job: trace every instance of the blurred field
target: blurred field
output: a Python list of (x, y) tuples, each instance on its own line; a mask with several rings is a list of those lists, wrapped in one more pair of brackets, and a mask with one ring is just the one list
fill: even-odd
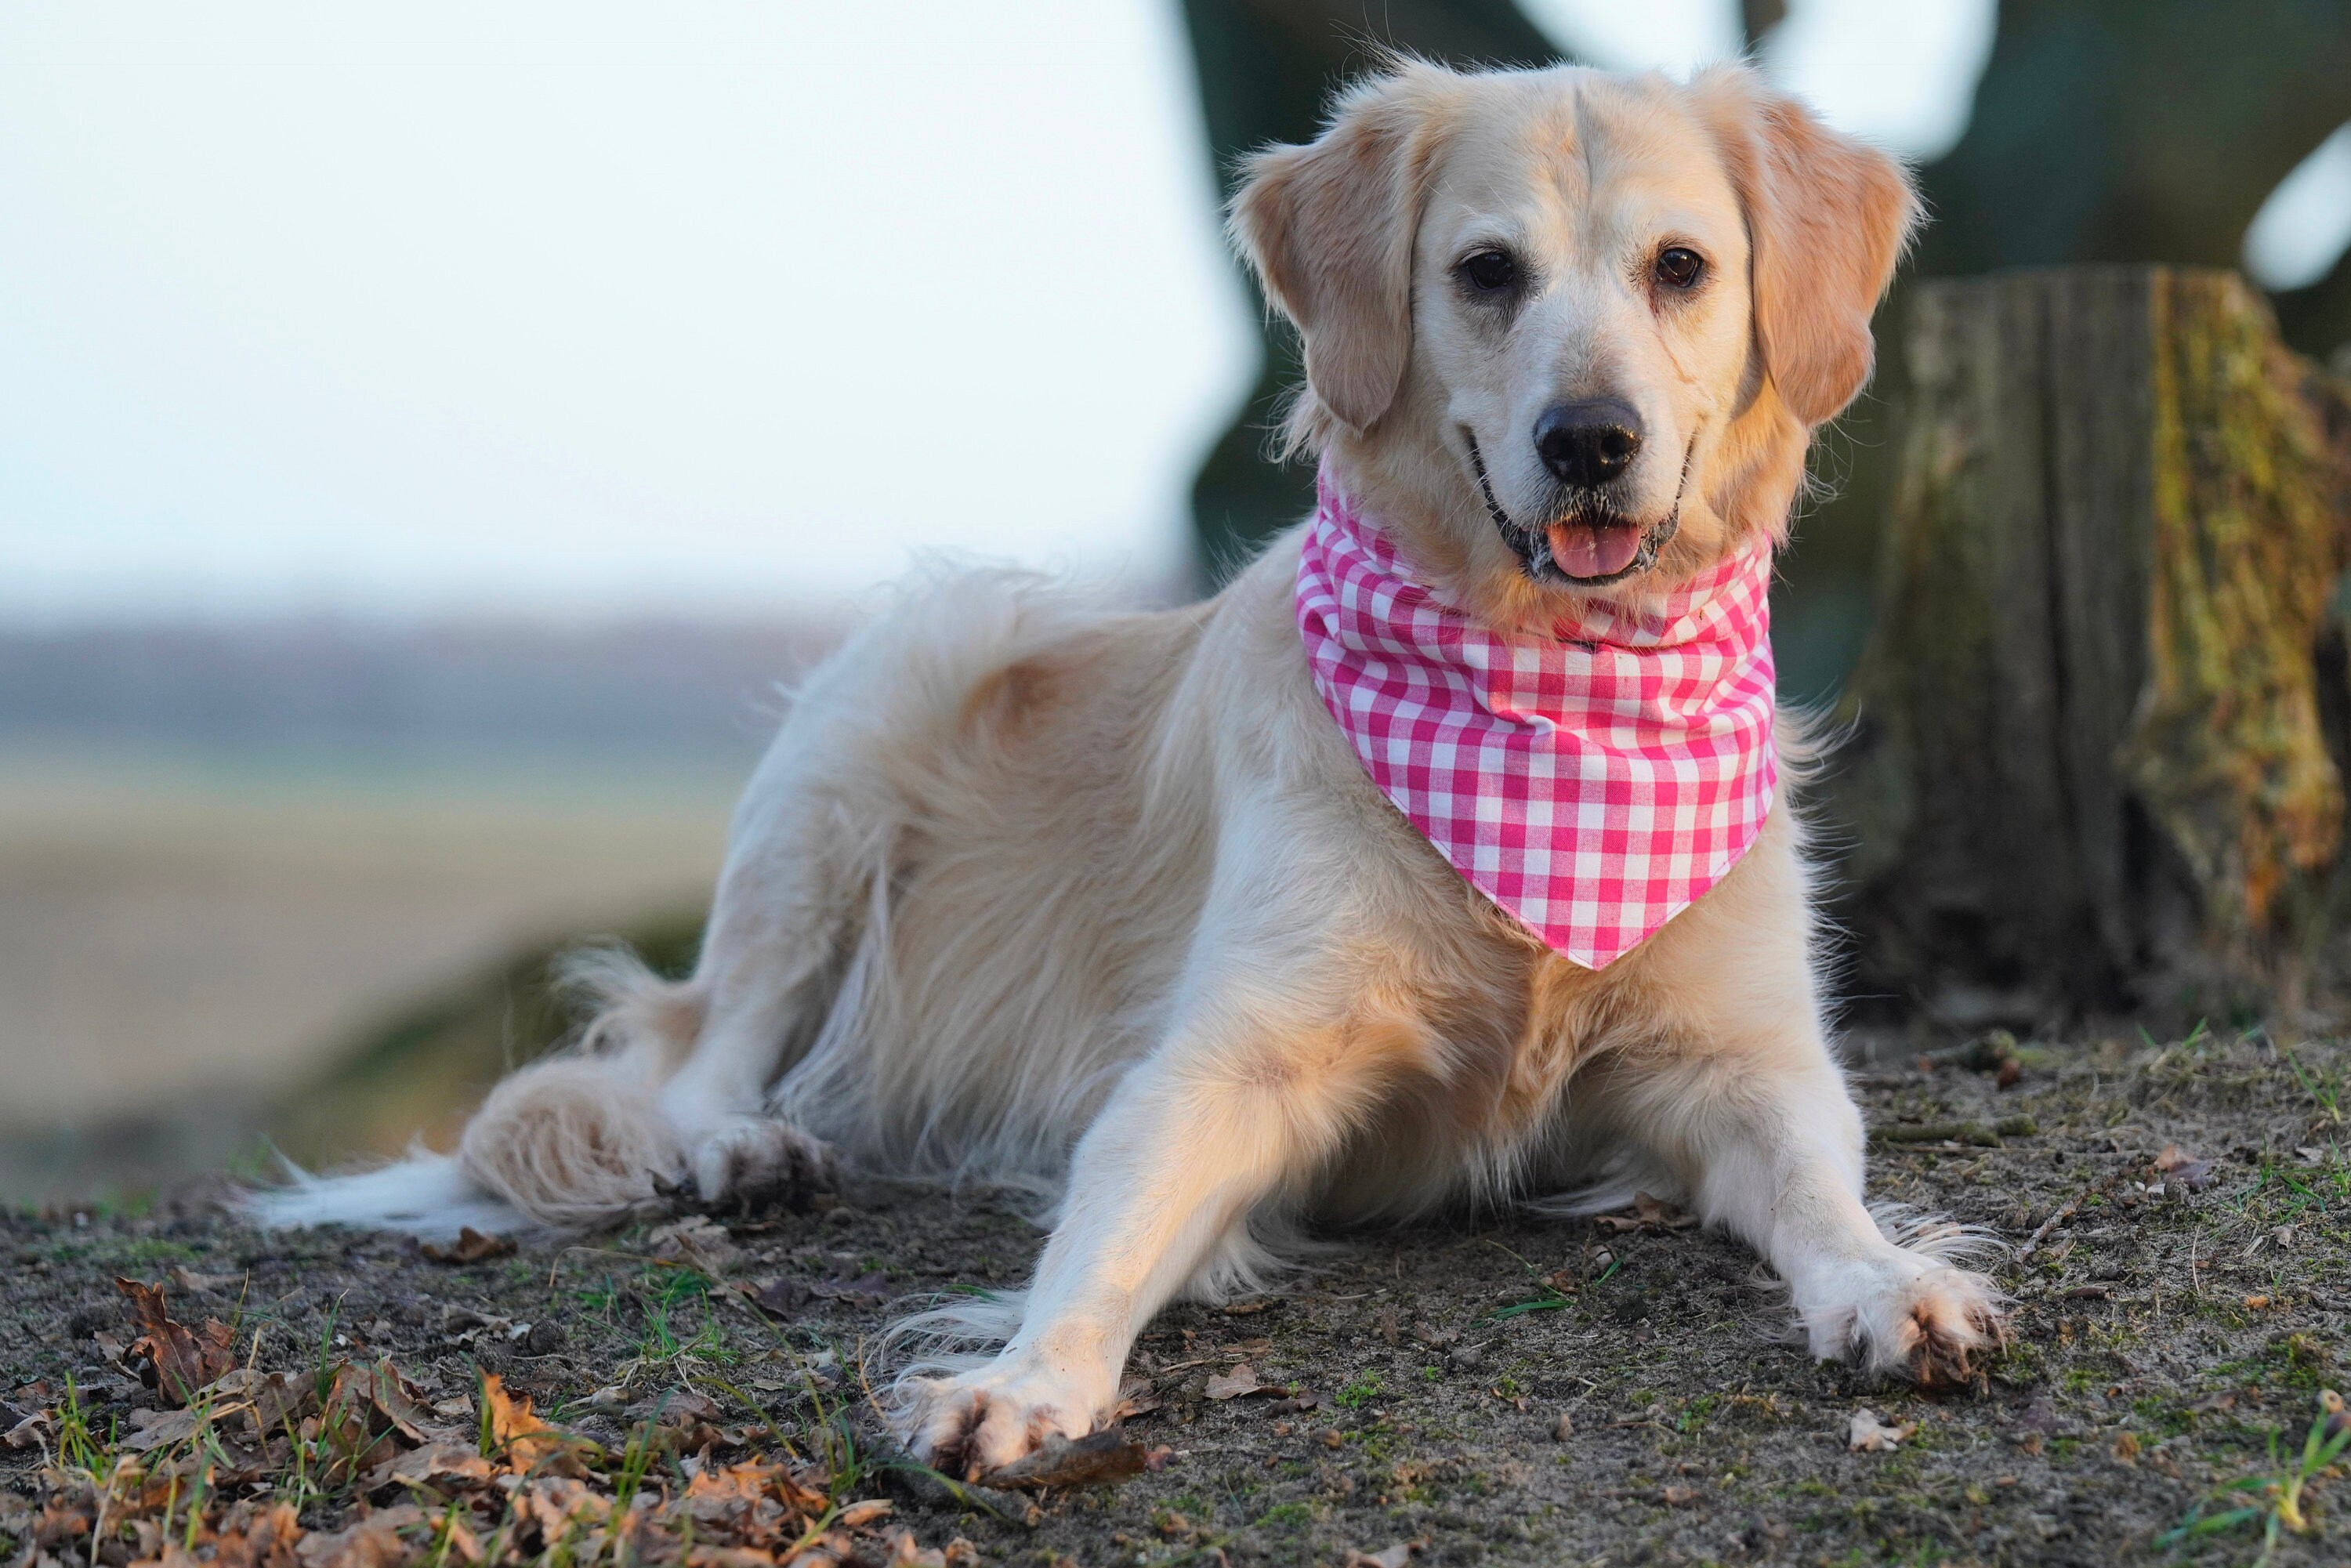
[[(447, 622), (401, 627), (316, 621), (0, 632), (0, 1199), (124, 1188), (253, 1156), (264, 1131), (316, 1152), (371, 1147), (439, 1121), (512, 1051), (536, 1049), (558, 1024), (526, 964), (553, 941), (612, 931), (684, 953), (722, 854), (727, 810), (783, 706), (777, 689), (833, 639), (831, 625), (787, 619), (764, 624)], [(376, 1064), (366, 1094), (319, 1092), (320, 1082), (361, 1059)], [(385, 1040), (431, 1033), (430, 1062), (386, 1065)], [(348, 1124), (361, 1104), (404, 1119), (397, 1129)]]
[(217, 759), (89, 753), (10, 756), (0, 763), (0, 1185), (25, 1197), (109, 1165), (128, 1177), (219, 1157), (250, 1133), (250, 1117), (419, 996), (459, 983), (520, 946), (562, 933), (624, 927), (650, 910), (690, 907), (705, 896), (723, 850), (725, 816), (739, 778), (715, 768), (672, 774), (446, 766), (405, 770), (298, 758)]

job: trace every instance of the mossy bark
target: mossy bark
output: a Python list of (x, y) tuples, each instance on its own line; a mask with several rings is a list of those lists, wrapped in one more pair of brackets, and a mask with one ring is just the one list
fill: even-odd
[(1908, 382), (1896, 506), (1883, 550), (1879, 618), (1843, 710), (1855, 737), (1830, 787), (1863, 991), (1904, 998), (1959, 1024), (2162, 1001), (2212, 1008), (2295, 984), (2324, 930), (2324, 898), (2343, 849), (2344, 789), (2323, 714), (2341, 710), (2339, 662), (2320, 656), (2351, 536), (2351, 391), (2283, 348), (2262, 298), (2230, 272), (2149, 267), (2054, 269), (1921, 285), (1908, 316)]

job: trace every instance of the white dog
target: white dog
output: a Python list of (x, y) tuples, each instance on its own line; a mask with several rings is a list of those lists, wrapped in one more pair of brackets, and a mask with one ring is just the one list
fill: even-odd
[[(872, 1170), (1058, 1183), (1061, 1207), (1008, 1343), (986, 1364), (904, 1385), (904, 1423), (917, 1452), (982, 1472), (1107, 1416), (1133, 1338), (1166, 1301), (1249, 1280), (1280, 1222), (1408, 1218), (1475, 1198), (1563, 1192), (1618, 1202), (1636, 1180), (1750, 1241), (1783, 1278), (1815, 1353), (1938, 1381), (1997, 1333), (1997, 1292), (1941, 1252), (1888, 1237), (1864, 1205), (1864, 1127), (1824, 1037), (1801, 826), (1775, 783), (1798, 738), (1772, 722), (1760, 591), (1801, 484), (1809, 434), (1856, 395), (1874, 362), (1869, 321), (1917, 213), (1903, 170), (1733, 67), (1681, 84), (1571, 68), (1468, 74), (1407, 62), (1347, 92), (1318, 141), (1255, 156), (1232, 225), (1271, 298), (1303, 332), (1308, 371), (1289, 434), (1322, 461), (1326, 503), (1209, 602), (1162, 614), (1118, 613), (1026, 578), (976, 574), (935, 585), (863, 631), (809, 680), (740, 805), (698, 969), (678, 985), (617, 965), (582, 1048), (521, 1071), (494, 1091), (453, 1155), (294, 1186), (256, 1200), (277, 1223), (598, 1225), (643, 1209), (684, 1180), (712, 1203), (824, 1177), (834, 1155)], [(1523, 676), (1520, 709), (1488, 698)]]

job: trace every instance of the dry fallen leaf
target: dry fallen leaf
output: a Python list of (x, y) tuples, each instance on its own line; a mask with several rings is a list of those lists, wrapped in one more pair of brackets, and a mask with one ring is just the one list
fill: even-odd
[(140, 1335), (126, 1353), (142, 1379), (174, 1405), (185, 1405), (193, 1394), (236, 1366), (228, 1327), (209, 1318), (198, 1331), (170, 1319), (162, 1289), (128, 1279), (116, 1280), (117, 1290), (129, 1300)]
[(2213, 1183), (2212, 1162), (2207, 1159), (2198, 1159), (2189, 1156), (2176, 1145), (2169, 1145), (2154, 1160), (2154, 1171), (2190, 1191), (2200, 1190)]
[(820, 1282), (813, 1287), (813, 1293), (821, 1298), (856, 1304), (877, 1304), (886, 1300), (891, 1292), (886, 1275), (877, 1270), (852, 1277), (841, 1274)]
[(18, 1450), (47, 1446), (54, 1432), (54, 1420), (49, 1412), (43, 1411), (20, 1416), (0, 1431), (0, 1444), (13, 1450)]
[(528, 1395), (508, 1395), (498, 1374), (482, 1374), (482, 1396), (488, 1413), (491, 1438), (513, 1472), (524, 1474), (560, 1450), (561, 1445), (550, 1435), (551, 1430), (534, 1415)]
[(496, 1468), (472, 1445), (455, 1441), (442, 1441), (400, 1454), (369, 1476), (363, 1484), (370, 1491), (398, 1480), (445, 1487), (452, 1483), (486, 1483), (495, 1478)]
[(1141, 1443), (1128, 1440), (1120, 1427), (1113, 1426), (1073, 1441), (1056, 1435), (1049, 1436), (1041, 1447), (1019, 1460), (977, 1478), (983, 1484), (997, 1488), (1039, 1490), (1075, 1486), (1113, 1484), (1163, 1465), (1171, 1452), (1168, 1448), (1147, 1448)]
[(215, 1543), (214, 1568), (292, 1568), (297, 1545), (304, 1534), (296, 1508), (287, 1502), (237, 1504), (224, 1519)]
[(237, 1413), (248, 1436), (258, 1442), (281, 1436), (316, 1408), (316, 1377), (289, 1378), (280, 1372), (265, 1374), (248, 1367), (232, 1370), (208, 1386), (217, 1414)]
[(510, 1255), (517, 1250), (517, 1243), (507, 1238), (485, 1234), (470, 1227), (463, 1227), (456, 1240), (445, 1248), (430, 1243), (421, 1244), (420, 1250), (423, 1256), (436, 1262), (464, 1265)]
[(209, 1416), (188, 1408), (166, 1411), (135, 1410), (131, 1413), (132, 1430), (121, 1438), (121, 1448), (133, 1452), (146, 1452), (158, 1448), (186, 1441), (209, 1420)]
[(641, 1400), (626, 1408), (625, 1416), (632, 1422), (651, 1419), (667, 1422), (718, 1422), (725, 1415), (716, 1404), (705, 1395), (690, 1388), (672, 1388)]
[(742, 1250), (724, 1227), (703, 1215), (694, 1215), (658, 1228), (648, 1237), (649, 1250), (656, 1260), (689, 1267), (713, 1280), (719, 1280), (740, 1257)]
[(1886, 1425), (1873, 1410), (1865, 1407), (1855, 1410), (1850, 1418), (1847, 1437), (1849, 1450), (1855, 1452), (1890, 1451), (1917, 1432), (1917, 1422)]
[(402, 1537), (402, 1531), (421, 1531), (427, 1521), (423, 1511), (413, 1503), (403, 1503), (365, 1513), (340, 1531), (326, 1533), (313, 1532), (300, 1538), (294, 1553), (303, 1568), (391, 1568), (413, 1555)]
[(1247, 1362), (1241, 1362), (1226, 1374), (1213, 1374), (1206, 1380), (1205, 1396), (1213, 1401), (1224, 1401), (1265, 1392), (1285, 1393), (1286, 1389), (1262, 1382)]
[(335, 1369), (325, 1400), (327, 1410), (350, 1412), (369, 1430), (381, 1430), (386, 1424), (410, 1443), (465, 1440), (475, 1435), (471, 1427), (439, 1418), (421, 1393), (387, 1361), (374, 1365), (346, 1364)]
[(773, 1316), (789, 1317), (810, 1298), (810, 1291), (805, 1284), (788, 1277), (778, 1277), (766, 1281), (739, 1281), (734, 1287), (738, 1293), (762, 1312)]

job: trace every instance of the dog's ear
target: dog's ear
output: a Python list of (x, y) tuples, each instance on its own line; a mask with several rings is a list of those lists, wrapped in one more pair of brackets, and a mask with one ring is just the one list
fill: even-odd
[(1272, 146), (1250, 156), (1231, 208), (1231, 230), (1272, 300), (1301, 330), (1311, 392), (1332, 414), (1361, 433), (1384, 414), (1402, 383), (1411, 347), (1411, 269), (1418, 214), (1455, 75), (1438, 67), (1410, 63), (1348, 89), (1322, 134), (1308, 146)]
[(1749, 232), (1754, 332), (1766, 371), (1787, 409), (1809, 427), (1840, 413), (1867, 382), (1875, 361), (1870, 319), (1922, 214), (1911, 179), (1900, 162), (1871, 146), (1827, 128), (1800, 101), (1768, 89), (1751, 68), (1730, 65), (1704, 73), (1690, 85), (1740, 192)]

